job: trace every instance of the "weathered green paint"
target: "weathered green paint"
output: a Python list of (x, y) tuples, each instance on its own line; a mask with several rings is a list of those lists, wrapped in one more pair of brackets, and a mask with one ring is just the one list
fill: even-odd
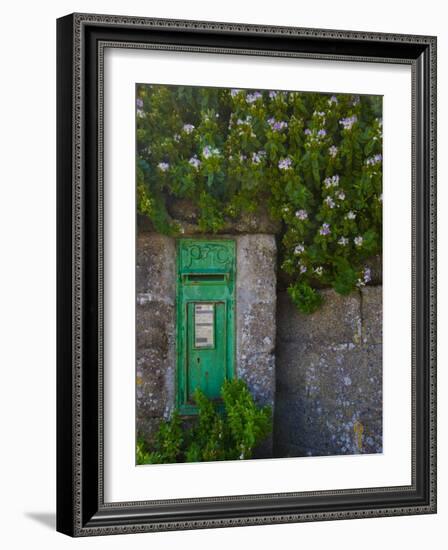
[(211, 399), (219, 400), (221, 387), (224, 381), (234, 376), (235, 338), (234, 318), (235, 260), (235, 240), (204, 240), (182, 239), (178, 241), (177, 300), (177, 405), (182, 414), (194, 414), (196, 410), (192, 400), (193, 391), (198, 387)]

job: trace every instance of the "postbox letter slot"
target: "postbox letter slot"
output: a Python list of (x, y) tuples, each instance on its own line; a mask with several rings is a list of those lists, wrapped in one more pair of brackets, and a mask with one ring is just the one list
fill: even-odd
[(184, 276), (188, 282), (204, 283), (209, 282), (222, 282), (226, 281), (226, 274), (219, 274), (205, 273), (203, 274), (190, 274)]

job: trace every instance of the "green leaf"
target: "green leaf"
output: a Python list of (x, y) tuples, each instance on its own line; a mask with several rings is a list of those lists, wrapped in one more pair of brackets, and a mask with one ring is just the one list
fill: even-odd
[(319, 308), (323, 301), (322, 295), (317, 290), (312, 288), (307, 282), (297, 282), (290, 285), (287, 290), (289, 295), (294, 303), (301, 312), (307, 314), (315, 312)]

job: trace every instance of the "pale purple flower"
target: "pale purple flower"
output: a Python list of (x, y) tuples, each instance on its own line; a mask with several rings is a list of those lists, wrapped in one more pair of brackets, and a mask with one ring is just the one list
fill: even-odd
[(362, 246), (363, 242), (363, 238), (362, 236), (358, 236), (354, 238), (354, 242), (355, 246), (360, 247)]
[(371, 281), (371, 269), (366, 267), (363, 272), (362, 274), (362, 278), (358, 278), (356, 285), (359, 288), (363, 287), (368, 283)]
[(250, 124), (252, 119), (252, 116), (248, 115), (245, 119), (242, 119), (238, 118), (236, 122), (237, 125), (243, 125)]
[(253, 103), (259, 99), (263, 98), (262, 97), (262, 94), (258, 91), (251, 94), (248, 94), (246, 97), (246, 102), (250, 104)]
[(138, 109), (142, 109), (144, 105), (144, 102), (143, 101), (139, 96), (136, 100), (136, 105)]
[(278, 165), (279, 169), (284, 170), (288, 170), (291, 168), (292, 162), (290, 158), (288, 157), (286, 157), (286, 158), (279, 161)]
[(273, 99), (277, 97), (278, 93), (277, 91), (269, 91), (269, 98)]
[(160, 162), (157, 166), (162, 172), (166, 172), (169, 168), (169, 163), (165, 162)]
[(201, 161), (198, 159), (196, 155), (194, 155), (194, 156), (190, 158), (189, 163), (191, 165), (196, 169), (198, 169), (201, 164)]
[(184, 124), (183, 127), (183, 131), (187, 134), (188, 134), (192, 133), (195, 128), (196, 127), (192, 124)]
[(245, 162), (243, 161), (247, 160), (247, 156), (243, 154), (241, 154), (239, 155), (239, 159), (241, 162)]
[(321, 112), (315, 111), (314, 110), (313, 115), (315, 115), (319, 117), (325, 117), (325, 112)]
[(382, 155), (380, 154), (378, 154), (371, 157), (366, 160), (366, 165), (375, 165), (381, 162), (382, 160)]
[(255, 164), (259, 164), (264, 157), (266, 156), (266, 152), (263, 150), (259, 150), (261, 151), (255, 152), (252, 155), (252, 162)]
[(235, 97), (240, 91), (241, 93), (241, 89), (231, 89), (231, 97)]
[(353, 126), (357, 121), (358, 120), (356, 115), (353, 115), (353, 116), (341, 119), (339, 122), (342, 126), (343, 126), (344, 130), (351, 130)]
[(280, 131), (288, 127), (288, 123), (285, 121), (279, 121), (275, 122), (272, 128), (275, 131)]
[(298, 255), (303, 253), (305, 249), (303, 243), (299, 243), (294, 249), (294, 254)]
[(367, 283), (371, 281), (371, 269), (369, 268), (365, 268), (363, 275), (364, 282), (367, 284)]
[(329, 100), (328, 102), (330, 105), (335, 104), (339, 103), (338, 102), (338, 100), (336, 96), (334, 95), (332, 95)]
[(356, 213), (352, 212), (354, 211), (349, 211), (345, 217), (346, 219), (353, 220), (356, 218)]
[(325, 178), (324, 183), (325, 188), (337, 187), (339, 184), (339, 179), (340, 181), (339, 175), (336, 174), (336, 175), (330, 177)]
[(307, 271), (307, 267), (305, 265), (301, 264), (299, 268), (300, 273), (302, 274), (306, 272)]
[(299, 210), (295, 212), (295, 216), (300, 220), (305, 220), (308, 218), (308, 214), (306, 210), (302, 209)]
[(338, 240), (338, 244), (343, 245), (341, 246), (345, 246), (349, 243), (349, 239), (343, 236)]
[(218, 149), (217, 148), (213, 148), (209, 146), (205, 146), (202, 151), (202, 154), (205, 159), (207, 159), (214, 156), (216, 157), (220, 156), (220, 153)]
[(340, 200), (345, 200), (345, 196), (346, 198), (344, 191), (339, 191), (336, 195), (336, 197)]
[(321, 235), (325, 236), (330, 234), (330, 225), (327, 223), (323, 223), (319, 231), (320, 235)]
[(327, 131), (323, 128), (320, 129), (316, 131), (317, 130), (312, 130), (308, 128), (304, 130), (304, 134), (308, 136), (310, 136), (310, 141), (313, 142), (318, 142), (322, 140), (327, 134)]
[(338, 148), (337, 147), (333, 145), (334, 146), (329, 147), (328, 151), (330, 156), (333, 158), (335, 158), (337, 154), (338, 150)]
[(323, 267), (321, 266), (317, 266), (319, 267), (314, 268), (314, 270), (313, 270), (316, 275), (321, 276), (323, 273)]
[(327, 196), (324, 201), (327, 206), (331, 209), (333, 209), (335, 207), (335, 203), (331, 196)]
[(277, 121), (272, 117), (267, 120), (267, 121), (273, 131), (280, 131), (288, 127), (288, 123), (285, 121)]

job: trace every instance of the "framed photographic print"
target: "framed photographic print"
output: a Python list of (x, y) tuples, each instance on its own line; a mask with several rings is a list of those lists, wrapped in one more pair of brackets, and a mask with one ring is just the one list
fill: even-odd
[(58, 19), (58, 455), (57, 530), (76, 536), (431, 513), (436, 512), (436, 324), (435, 237), (436, 163), (436, 39), (432, 37), (80, 14)]

